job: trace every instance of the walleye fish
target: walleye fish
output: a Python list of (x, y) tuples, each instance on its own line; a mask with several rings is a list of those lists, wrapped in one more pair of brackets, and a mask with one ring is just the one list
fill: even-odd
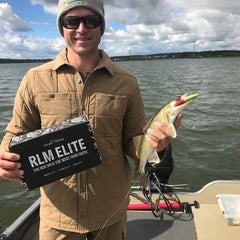
[[(156, 126), (155, 127), (155, 122), (159, 121), (167, 126), (165, 133), (174, 138), (178, 135), (177, 134), (175, 128), (173, 124), (177, 116), (188, 104), (190, 100), (198, 96), (198, 94), (190, 95), (190, 96), (186, 93), (181, 96), (176, 97), (176, 99), (167, 104), (156, 112), (150, 119), (144, 128), (142, 135), (137, 136), (133, 139), (135, 146), (137, 150), (137, 154), (140, 160), (138, 169), (134, 172), (133, 178), (136, 180), (140, 180), (144, 187), (148, 190), (148, 182), (147, 178), (145, 174), (145, 166), (147, 162), (152, 163), (157, 163), (161, 162), (156, 151), (146, 140), (147, 130), (149, 128), (156, 130), (158, 130)], [(154, 136), (149, 136), (152, 137), (154, 140)]]

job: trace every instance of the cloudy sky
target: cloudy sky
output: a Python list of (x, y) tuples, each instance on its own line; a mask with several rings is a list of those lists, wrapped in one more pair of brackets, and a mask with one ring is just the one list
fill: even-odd
[[(107, 22), (106, 31), (103, 37), (100, 47), (107, 51), (110, 56), (163, 53), (173, 52), (213, 50), (240, 50), (240, 0), (146, 0), (105, 0), (106, 22)], [(59, 34), (56, 25), (57, 0), (0, 0), (0, 58), (54, 58), (61, 49), (65, 48), (65, 43)]]

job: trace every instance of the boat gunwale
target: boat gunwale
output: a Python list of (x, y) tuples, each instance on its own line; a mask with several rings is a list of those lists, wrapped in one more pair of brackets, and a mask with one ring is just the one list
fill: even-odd
[(176, 192), (177, 194), (182, 195), (198, 195), (202, 193), (210, 187), (216, 184), (240, 184), (240, 180), (216, 180), (212, 181), (203, 186), (200, 190), (193, 192)]

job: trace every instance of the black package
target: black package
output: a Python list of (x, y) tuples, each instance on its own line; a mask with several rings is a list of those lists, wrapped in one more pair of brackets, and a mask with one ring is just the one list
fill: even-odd
[(84, 170), (94, 167), (101, 163), (101, 159), (98, 150), (96, 142), (92, 132), (91, 126), (85, 116), (81, 116), (43, 129), (41, 129), (19, 136), (13, 138), (9, 146), (10, 151), (19, 154), (21, 157), (20, 162), (22, 166), (21, 168), (24, 172), (22, 179), (27, 191), (39, 187)]

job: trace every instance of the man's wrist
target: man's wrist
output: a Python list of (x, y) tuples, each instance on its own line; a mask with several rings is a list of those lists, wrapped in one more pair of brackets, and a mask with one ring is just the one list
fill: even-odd
[(159, 152), (158, 153), (159, 159), (161, 160), (165, 157), (166, 151), (166, 147), (165, 149)]

